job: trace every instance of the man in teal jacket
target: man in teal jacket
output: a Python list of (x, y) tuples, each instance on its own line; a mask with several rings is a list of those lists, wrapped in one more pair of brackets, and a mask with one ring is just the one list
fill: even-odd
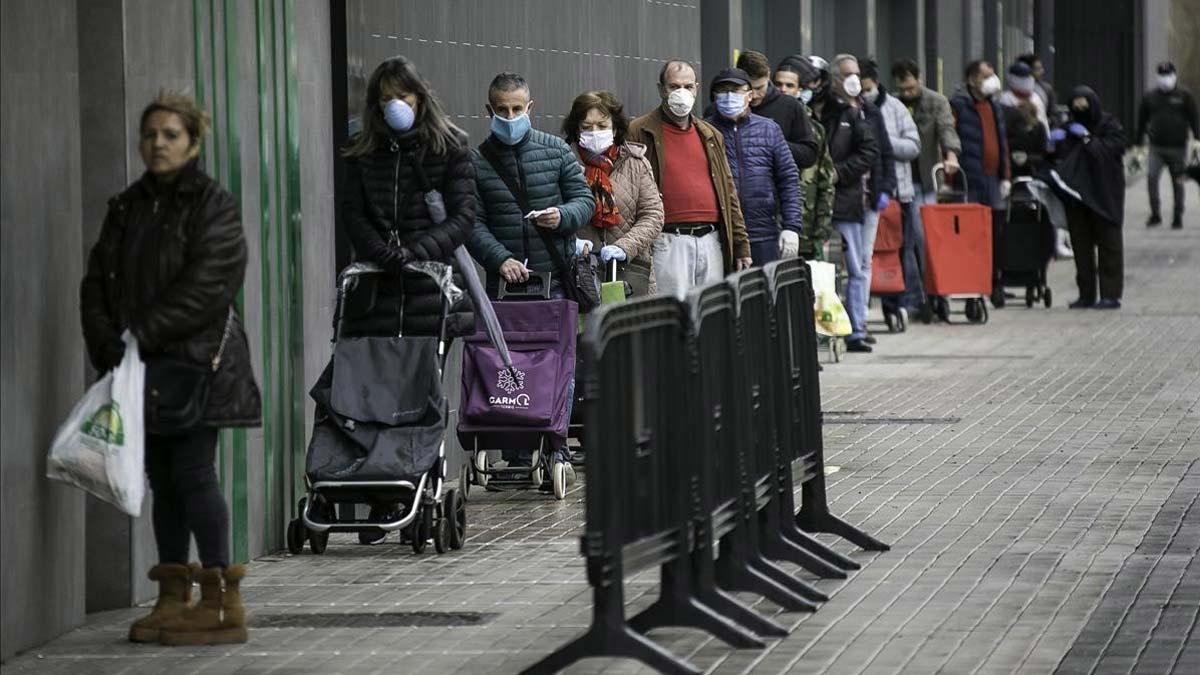
[[(520, 75), (506, 72), (496, 76), (489, 87), (487, 111), (491, 119), (491, 133), (475, 151), (477, 201), (478, 205), (475, 228), (468, 245), (471, 254), (487, 271), (489, 291), (494, 293), (501, 277), (511, 284), (526, 281), (531, 270), (558, 274), (552, 258), (536, 228), (543, 228), (559, 248), (565, 261), (575, 254), (575, 233), (593, 214), (595, 202), (576, 157), (567, 144), (557, 136), (531, 128), (529, 113), (533, 107), (527, 82)], [(525, 197), (528, 207), (526, 212), (497, 171), (504, 171)], [(488, 155), (501, 165), (494, 166)]]

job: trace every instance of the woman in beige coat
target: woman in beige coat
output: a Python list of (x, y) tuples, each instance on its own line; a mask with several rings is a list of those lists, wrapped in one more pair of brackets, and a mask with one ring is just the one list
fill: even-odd
[(592, 218), (577, 232), (584, 250), (599, 253), (607, 282), (612, 264), (616, 260), (618, 279), (627, 282), (633, 297), (651, 295), (656, 291), (652, 266), (654, 248), (659, 245), (664, 213), (660, 194), (643, 144), (625, 141), (630, 120), (625, 116), (621, 102), (609, 91), (596, 91), (582, 94), (576, 98), (563, 125), (564, 136), (577, 154), (596, 202)]

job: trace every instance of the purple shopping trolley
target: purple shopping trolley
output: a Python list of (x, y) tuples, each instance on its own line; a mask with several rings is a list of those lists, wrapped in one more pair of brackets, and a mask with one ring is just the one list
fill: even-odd
[[(509, 483), (514, 474), (527, 476), (529, 484), (540, 488), (546, 475), (557, 499), (565, 495), (570, 464), (560, 460), (557, 450), (566, 446), (571, 406), (571, 392), (575, 367), (578, 308), (574, 301), (546, 298), (548, 285), (539, 283), (538, 300), (508, 300), (514, 297), (528, 298), (532, 295), (501, 288), (501, 300), (493, 305), (512, 357), (513, 367), (508, 369), (485, 332), (479, 331), (464, 340), (462, 394), (457, 431), (463, 449), (473, 454), (473, 483), (492, 490)], [(486, 451), (532, 451), (529, 465), (507, 469), (490, 468)]]

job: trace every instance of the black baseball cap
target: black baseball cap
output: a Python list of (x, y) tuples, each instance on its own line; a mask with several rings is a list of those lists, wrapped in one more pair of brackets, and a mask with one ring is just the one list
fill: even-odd
[(1176, 73), (1176, 67), (1171, 61), (1165, 61), (1158, 64), (1157, 69), (1157, 73), (1160, 75), (1167, 75)]
[(751, 86), (751, 78), (745, 71), (737, 68), (728, 68), (719, 72), (714, 78), (712, 82), (712, 87), (715, 88), (717, 84), (728, 83), (735, 83), (741, 85)]

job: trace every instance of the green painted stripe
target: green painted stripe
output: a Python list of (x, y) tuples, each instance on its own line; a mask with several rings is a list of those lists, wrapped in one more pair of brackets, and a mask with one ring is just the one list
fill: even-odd
[[(290, 289), (286, 279), (288, 262), (285, 256), (286, 214), (284, 203), (284, 183), (281, 168), (284, 164), (283, 151), (281, 146), (283, 117), (280, 113), (279, 50), (279, 18), (276, 11), (277, 1), (271, 0), (271, 62), (272, 88), (275, 104), (273, 119), (274, 142), (272, 148), (276, 163), (275, 179), (276, 197), (275, 205), (278, 234), (275, 243), (275, 253), (277, 265), (276, 284), (277, 335), (279, 352), (277, 378), (279, 435), (282, 442), (281, 453), (291, 444), (287, 441), (291, 426), (288, 420), (288, 403), (291, 360), (287, 354), (290, 345), (288, 333), (290, 307), (286, 297)], [(293, 482), (291, 492), (291, 502), (298, 502), (297, 487)], [(297, 464), (292, 456), (292, 472)]]
[[(216, 0), (209, 0), (209, 29), (210, 67), (213, 96), (211, 115), (214, 122), (212, 138), (212, 175), (217, 182), (224, 184), (223, 178), (224, 168), (222, 163), (221, 142), (225, 135), (222, 129), (223, 118), (219, 113), (220, 103), (218, 95), (217, 38)], [(217, 459), (219, 480), (222, 494), (227, 496), (227, 440), (225, 432), (218, 435)]]
[[(240, 206), (242, 201), (240, 141), (235, 116), (239, 110), (238, 99), (238, 89), (240, 82), (238, 75), (239, 56), (236, 26), (236, 4), (231, 0), (224, 0), (223, 8), (225, 75), (225, 121), (228, 144), (228, 187)], [(248, 510), (246, 434), (244, 429), (234, 429), (231, 434), (232, 456), (232, 509), (231, 526), (233, 538), (232, 557), (234, 561), (243, 562), (249, 559), (248, 542)], [(242, 291), (239, 291), (239, 307), (242, 303)]]
[(286, 106), (287, 180), (289, 262), (290, 326), (291, 387), (290, 393), (293, 448), (299, 460), (295, 465), (300, 469), (294, 479), (302, 485), (305, 448), (305, 406), (303, 280), (303, 225), (300, 201), (300, 161), (298, 111), (298, 58), (295, 34), (295, 0), (284, 0), (284, 45), (287, 62), (287, 73), (285, 91)]
[(260, 287), (263, 300), (262, 322), (263, 378), (266, 385), (262, 388), (264, 465), (265, 479), (263, 500), (264, 514), (264, 540), (274, 532), (271, 481), (274, 470), (274, 433), (275, 423), (272, 406), (276, 397), (270, 384), (273, 370), (272, 355), (272, 314), (266, 309), (273, 304), (268, 302), (271, 295), (271, 261), (267, 253), (270, 249), (271, 225), (273, 221), (271, 217), (270, 157), (266, 128), (267, 91), (265, 87), (267, 58), (263, 33), (263, 0), (255, 0), (255, 35), (258, 64), (257, 73), (258, 107), (260, 223), (260, 238), (261, 262)]

